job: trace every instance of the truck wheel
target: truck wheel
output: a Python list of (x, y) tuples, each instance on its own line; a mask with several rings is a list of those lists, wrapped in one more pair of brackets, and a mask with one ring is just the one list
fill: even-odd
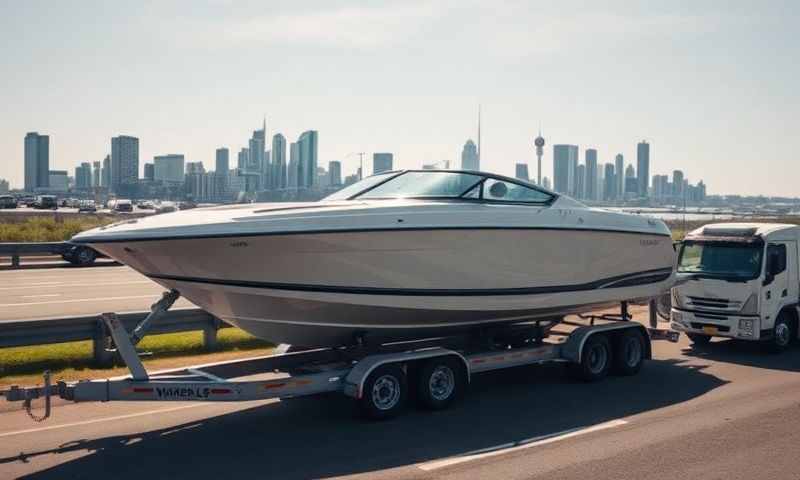
[(612, 361), (612, 353), (609, 340), (605, 334), (594, 334), (589, 337), (583, 346), (580, 363), (576, 363), (572, 365), (572, 375), (583, 381), (589, 382), (598, 380), (604, 378), (608, 373), (610, 369)]
[(377, 368), (372, 372), (364, 383), (363, 394), (359, 402), (363, 414), (370, 419), (378, 420), (387, 419), (397, 415), (404, 408), (407, 395), (407, 383), (406, 374), (398, 364), (389, 364)]
[(769, 350), (773, 353), (780, 353), (788, 349), (792, 344), (797, 335), (796, 324), (793, 317), (785, 311), (780, 313), (773, 328), (772, 338), (769, 344)]
[(451, 357), (433, 358), (425, 362), (418, 376), (417, 393), (420, 404), (425, 408), (433, 410), (444, 409), (461, 396), (464, 390), (466, 380), (462, 365), (455, 359)]
[(642, 335), (638, 330), (628, 329), (615, 339), (614, 345), (613, 366), (614, 373), (618, 375), (630, 376), (638, 373), (644, 363), (646, 349), (645, 340)]
[(702, 334), (692, 333), (687, 332), (686, 334), (689, 339), (693, 345), (701, 346), (709, 344), (710, 340), (711, 340), (711, 336)]

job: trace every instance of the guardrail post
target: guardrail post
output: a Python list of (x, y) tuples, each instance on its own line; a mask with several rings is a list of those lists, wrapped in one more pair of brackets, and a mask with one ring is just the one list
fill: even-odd
[(211, 350), (218, 348), (218, 340), (217, 335), (221, 324), (220, 320), (213, 316), (210, 316), (210, 319), (208, 323), (203, 329), (203, 344), (206, 349)]
[(19, 268), (20, 266), (20, 257), (18, 253), (14, 253), (11, 257), (11, 264), (12, 268)]
[(95, 325), (95, 330), (93, 338), (93, 354), (95, 363), (99, 366), (110, 366), (113, 362), (113, 352), (108, 350), (109, 344), (109, 337), (106, 326), (102, 320), (98, 319)]

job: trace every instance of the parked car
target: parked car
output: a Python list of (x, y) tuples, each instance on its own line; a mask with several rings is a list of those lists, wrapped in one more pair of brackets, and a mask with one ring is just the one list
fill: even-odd
[(32, 208), (39, 209), (50, 209), (57, 210), (58, 208), (57, 198), (52, 195), (38, 195), (35, 200)]
[(13, 209), (17, 208), (18, 204), (16, 198), (10, 195), (0, 195), (0, 209)]
[(96, 203), (92, 200), (82, 200), (78, 206), (78, 213), (92, 213), (97, 211)]
[(27, 195), (22, 197), (19, 201), (23, 206), (28, 207), (33, 207), (33, 206), (35, 202), (35, 196), (29, 195)]
[(185, 210), (197, 208), (198, 206), (195, 202), (191, 201), (185, 201), (179, 203), (178, 208), (181, 210)]
[(131, 200), (125, 199), (116, 199), (108, 201), (108, 208), (115, 212), (133, 212), (133, 205)]
[(157, 214), (158, 213), (166, 213), (175, 212), (176, 210), (176, 205), (172, 202), (162, 202), (157, 205), (155, 209)]
[(140, 209), (146, 209), (151, 210), (155, 209), (155, 206), (152, 200), (143, 200), (138, 203), (137, 206)]

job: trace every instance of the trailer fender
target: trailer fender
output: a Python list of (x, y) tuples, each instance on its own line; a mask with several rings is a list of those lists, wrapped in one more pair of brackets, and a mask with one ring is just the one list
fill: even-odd
[(383, 365), (394, 363), (405, 363), (442, 356), (451, 356), (456, 358), (463, 364), (466, 374), (468, 384), (471, 376), (470, 373), (469, 363), (463, 355), (455, 351), (438, 347), (429, 349), (406, 352), (370, 355), (361, 360), (353, 367), (344, 380), (344, 387), (343, 391), (345, 395), (358, 399), (362, 398), (364, 384), (371, 373), (377, 368)]
[(603, 333), (608, 333), (613, 337), (613, 333), (622, 331), (626, 329), (638, 329), (644, 338), (649, 340), (645, 342), (645, 358), (650, 359), (652, 354), (647, 329), (639, 323), (629, 322), (619, 322), (615, 323), (590, 326), (582, 326), (573, 331), (563, 345), (561, 353), (563, 358), (571, 362), (578, 363), (582, 361), (581, 355), (585, 344), (589, 337), (596, 334)]

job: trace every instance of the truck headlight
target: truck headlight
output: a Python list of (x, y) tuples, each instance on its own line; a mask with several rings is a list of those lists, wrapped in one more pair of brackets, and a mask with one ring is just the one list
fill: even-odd
[(750, 319), (739, 319), (739, 332), (740, 336), (744, 336), (751, 337), (754, 335), (754, 320)]
[(746, 315), (754, 315), (758, 314), (758, 296), (754, 292), (747, 300), (740, 311), (741, 314)]

